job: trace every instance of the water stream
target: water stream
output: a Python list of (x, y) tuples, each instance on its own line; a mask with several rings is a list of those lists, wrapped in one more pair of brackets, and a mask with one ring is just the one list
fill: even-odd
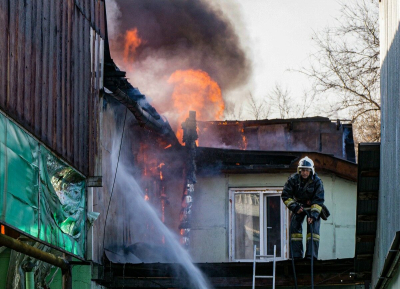
[[(115, 141), (111, 153), (111, 170), (116, 169), (115, 181), (111, 203), (111, 211), (115, 210), (114, 216), (109, 219), (107, 226), (117, 226), (120, 224), (122, 226), (113, 230), (119, 234), (124, 231), (124, 237), (125, 247), (123, 252), (129, 263), (171, 263), (180, 264), (182, 269), (176, 272), (176, 277), (183, 281), (186, 288), (206, 289), (212, 287), (199, 270), (193, 263), (190, 255), (181, 245), (177, 235), (164, 225), (157, 212), (145, 198), (145, 195), (138, 183), (133, 176), (135, 168), (129, 163), (133, 162), (128, 157), (124, 156), (124, 149), (129, 150), (130, 146), (126, 145), (127, 141), (123, 142), (121, 154), (119, 157), (121, 134), (119, 134), (119, 138), (114, 138)], [(125, 222), (120, 222), (118, 218), (124, 218)], [(107, 239), (112, 239), (112, 236), (106, 236)], [(122, 207), (117, 209), (118, 204)], [(108, 240), (108, 244), (113, 243)]]

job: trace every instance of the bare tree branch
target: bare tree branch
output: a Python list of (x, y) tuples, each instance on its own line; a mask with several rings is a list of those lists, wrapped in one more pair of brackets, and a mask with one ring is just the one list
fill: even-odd
[(249, 107), (248, 111), (255, 120), (259, 120), (262, 119), (267, 118), (270, 112), (269, 106), (264, 102), (260, 102), (255, 99), (251, 93), (249, 93), (248, 102), (249, 100)]
[(225, 107), (225, 113), (224, 111), (225, 117), (226, 119), (231, 120), (242, 120), (243, 116), (243, 105), (239, 104), (236, 102), (232, 103), (227, 103)]
[(293, 101), (291, 98), (290, 93), (287, 88), (283, 88), (280, 84), (275, 84), (275, 86), (273, 90), (268, 94), (268, 102), (274, 111), (278, 113), (280, 118), (284, 119), (289, 117), (293, 109)]
[[(349, 112), (353, 122), (355, 130), (364, 130), (369, 133), (358, 132), (359, 141), (368, 141), (379, 140), (380, 130), (380, 99), (379, 88), (380, 84), (379, 41), (379, 10), (378, 1), (370, 3), (365, 0), (358, 0), (349, 4), (344, 2), (342, 4), (341, 16), (337, 20), (338, 26), (331, 28), (327, 28), (320, 32), (314, 32), (313, 39), (319, 51), (310, 56), (311, 65), (298, 71), (314, 80), (314, 92), (320, 95), (329, 92), (337, 95), (340, 106), (340, 110)], [(372, 128), (378, 131), (371, 132)]]

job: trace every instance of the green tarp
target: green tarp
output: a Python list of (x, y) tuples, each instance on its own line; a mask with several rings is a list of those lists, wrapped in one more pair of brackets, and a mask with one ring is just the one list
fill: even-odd
[(34, 237), (84, 258), (85, 250), (85, 230), (86, 208), (85, 179), (76, 171), (59, 159), (46, 148), (12, 121), (0, 113), (0, 220)]

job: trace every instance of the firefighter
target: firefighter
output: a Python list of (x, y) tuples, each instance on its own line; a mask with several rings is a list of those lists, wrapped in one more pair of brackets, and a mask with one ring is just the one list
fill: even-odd
[[(300, 160), (298, 164), (297, 173), (290, 176), (284, 186), (281, 198), (284, 203), (292, 213), (290, 230), (291, 238), (291, 254), (295, 258), (303, 258), (303, 244), (302, 225), (305, 218), (307, 217), (307, 235), (306, 254), (304, 258), (311, 259), (311, 246), (313, 246), (313, 255), (314, 259), (318, 259), (318, 252), (320, 237), (320, 215), (324, 201), (324, 190), (322, 181), (315, 172), (313, 161), (306, 156)], [(311, 245), (310, 225), (313, 226), (313, 241)]]

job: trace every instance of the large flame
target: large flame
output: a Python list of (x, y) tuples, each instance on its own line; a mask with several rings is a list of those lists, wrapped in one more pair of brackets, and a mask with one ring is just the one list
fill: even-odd
[[(181, 125), (187, 117), (189, 110), (196, 111), (198, 120), (221, 120), (225, 106), (219, 85), (205, 71), (189, 69), (190, 70), (177, 70), (168, 78), (168, 83), (173, 85), (173, 90), (171, 98), (171, 102), (167, 105), (169, 113), (168, 117), (175, 128), (178, 140), (182, 142), (183, 131)], [(139, 36), (137, 27), (126, 31), (123, 58), (125, 69), (128, 73), (132, 73), (132, 64), (135, 60), (136, 52), (137, 48), (145, 42)], [(162, 111), (164, 107), (157, 107)]]
[(222, 96), (220, 87), (207, 73), (201, 70), (177, 70), (169, 78), (168, 82), (174, 85), (172, 96), (172, 102), (177, 115), (177, 120), (178, 126), (176, 134), (179, 141), (182, 141), (183, 131), (180, 124), (186, 120), (189, 110), (196, 111), (196, 118), (199, 120), (217, 120), (222, 117), (225, 105)]
[(138, 36), (138, 32), (137, 28), (136, 28), (126, 31), (125, 38), (124, 54), (124, 58), (123, 58), (125, 63), (129, 63), (134, 61), (136, 52), (136, 49), (142, 44), (143, 40)]

